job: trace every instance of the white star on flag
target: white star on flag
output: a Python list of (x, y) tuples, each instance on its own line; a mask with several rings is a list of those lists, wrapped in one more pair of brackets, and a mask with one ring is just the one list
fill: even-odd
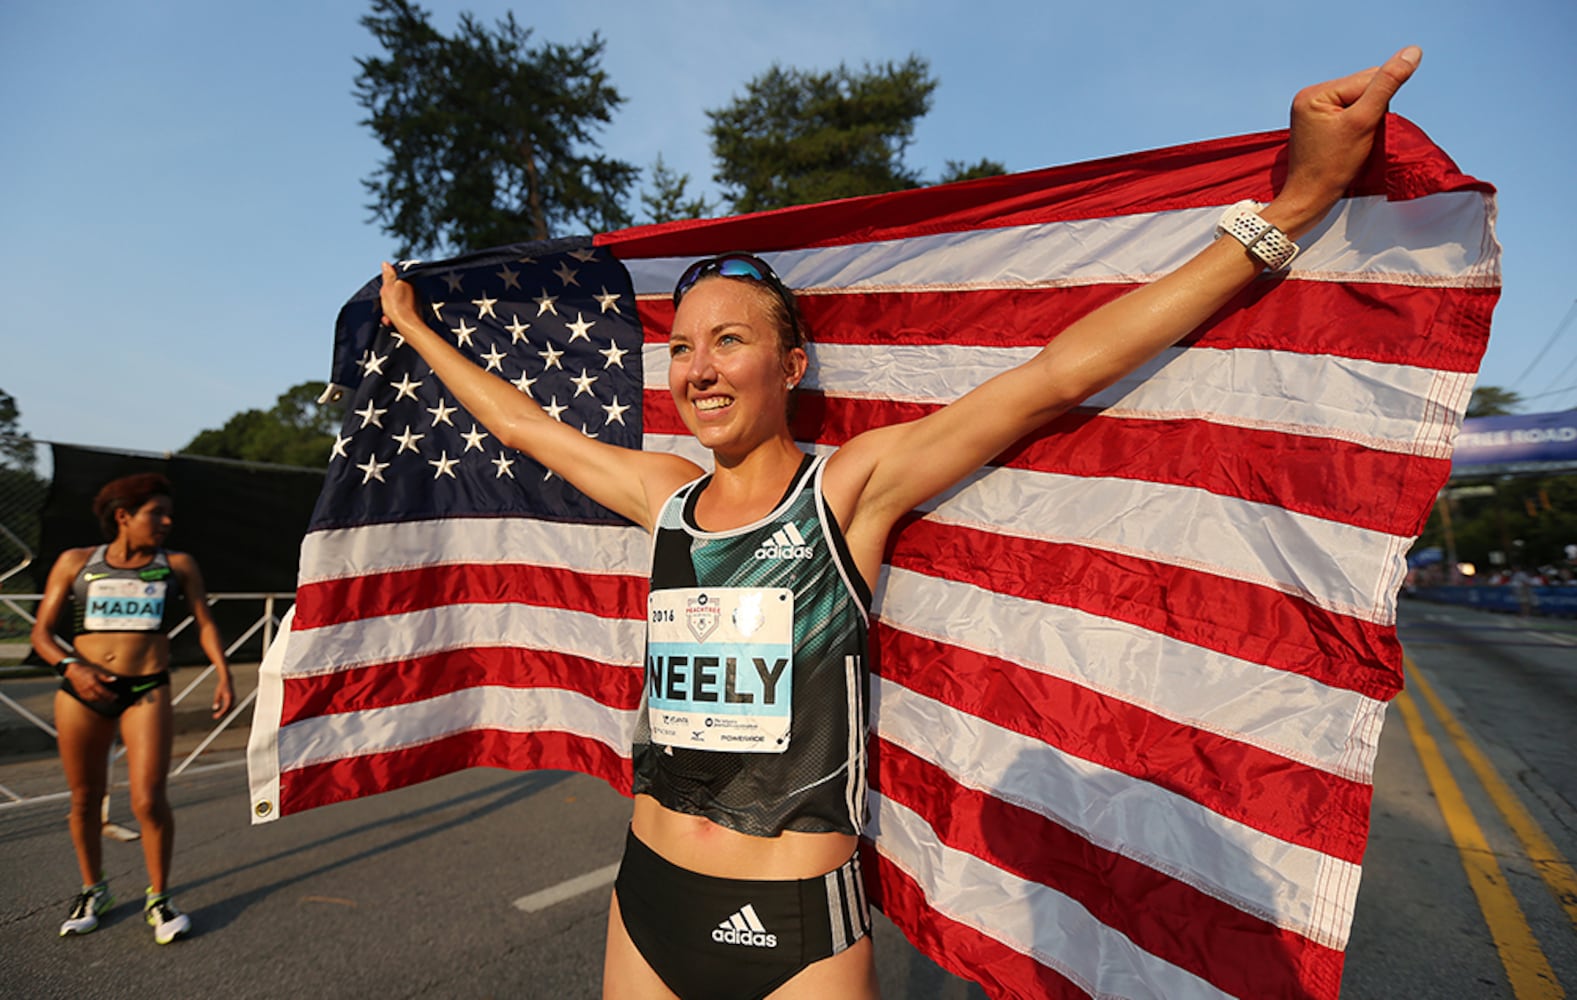
[(364, 473), (362, 481), (363, 485), (374, 479), (383, 482), (382, 471), (389, 467), (389, 463), (379, 463), (374, 455), (369, 457), (367, 463), (355, 465)]
[(621, 312), (616, 302), (622, 297), (616, 293), (611, 293), (604, 287), (599, 295), (593, 296), (599, 304), (602, 313), (606, 313), (611, 308), (617, 315)]
[(395, 455), (401, 454), (408, 450), (420, 453), (417, 443), (426, 435), (413, 433), (413, 428), (408, 424), (404, 433), (394, 438), (400, 445)]
[(473, 424), (471, 431), (460, 436), (466, 441), (466, 446), (465, 451), (476, 450), (482, 450), (482, 443), (489, 435), (479, 429), (479, 425)]
[(621, 348), (614, 342), (610, 341), (609, 348), (599, 351), (607, 360), (604, 365), (604, 369), (616, 365), (623, 369), (623, 356), (628, 352)]
[(381, 419), (382, 415), (387, 412), (387, 408), (377, 409), (372, 400), (368, 400), (364, 409), (353, 411), (362, 418), (362, 429), (370, 425), (382, 426)]
[(433, 415), (433, 425), (446, 424), (453, 426), (450, 415), (457, 412), (457, 408), (448, 406), (445, 400), (440, 397), (437, 408), (427, 408), (427, 412)]
[(395, 402), (407, 397), (413, 400), (417, 398), (415, 390), (423, 384), (422, 380), (411, 381), (409, 373), (404, 373), (400, 382), (390, 384), (396, 391)]
[(444, 476), (455, 478), (453, 467), (458, 464), (459, 459), (450, 459), (445, 450), (437, 460), (429, 460), (428, 464), (435, 468), (434, 479)]
[(607, 414), (607, 423), (611, 424), (614, 423), (624, 424), (623, 415), (630, 407), (621, 404), (615, 396), (611, 404), (603, 404), (603, 408)]

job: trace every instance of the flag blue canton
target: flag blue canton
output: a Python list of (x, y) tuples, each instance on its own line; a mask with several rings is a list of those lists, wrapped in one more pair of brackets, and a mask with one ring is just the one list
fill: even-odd
[[(504, 446), (473, 417), (393, 329), (380, 324), (375, 279), (342, 310), (336, 335), (335, 383), (353, 389), (310, 528), (316, 529), (437, 517), (517, 516), (590, 523), (619, 523), (618, 518), (521, 453)], [(613, 256), (581, 240), (515, 245), (433, 265), (402, 263), (399, 268), (427, 305), (428, 325), (480, 366), (529, 395), (553, 417), (600, 441), (631, 448), (641, 448), (642, 335), (629, 274)]]

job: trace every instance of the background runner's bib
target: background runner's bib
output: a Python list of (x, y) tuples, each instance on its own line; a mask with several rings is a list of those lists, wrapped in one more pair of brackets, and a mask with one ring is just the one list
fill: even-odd
[(86, 589), (87, 596), (83, 617), (84, 628), (89, 631), (159, 631), (164, 617), (165, 603), (168, 586), (167, 580), (147, 581), (137, 579), (106, 578), (89, 580)]
[(187, 616), (189, 611), (181, 580), (170, 564), (167, 551), (157, 550), (150, 562), (138, 567), (116, 567), (108, 563), (108, 547), (106, 543), (95, 548), (73, 580), (70, 591), (74, 634), (105, 632), (168, 632)]
[(649, 598), (647, 669), (647, 715), (652, 739), (660, 744), (691, 749), (780, 754), (788, 748), (792, 719), (793, 683), (793, 592), (786, 588), (710, 587), (653, 591)]

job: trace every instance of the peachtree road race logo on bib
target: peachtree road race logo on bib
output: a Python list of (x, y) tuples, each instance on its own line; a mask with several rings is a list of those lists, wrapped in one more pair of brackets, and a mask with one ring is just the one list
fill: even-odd
[(712, 601), (708, 594), (702, 593), (688, 602), (685, 611), (685, 619), (690, 631), (698, 642), (704, 642), (716, 630), (720, 620), (720, 606)]

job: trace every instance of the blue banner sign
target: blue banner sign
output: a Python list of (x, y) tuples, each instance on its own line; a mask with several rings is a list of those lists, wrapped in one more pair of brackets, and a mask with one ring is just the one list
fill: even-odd
[(1453, 470), (1458, 473), (1472, 471), (1484, 466), (1521, 466), (1546, 463), (1577, 466), (1577, 409), (1553, 413), (1497, 416), (1465, 419), (1457, 440), (1453, 457)]

